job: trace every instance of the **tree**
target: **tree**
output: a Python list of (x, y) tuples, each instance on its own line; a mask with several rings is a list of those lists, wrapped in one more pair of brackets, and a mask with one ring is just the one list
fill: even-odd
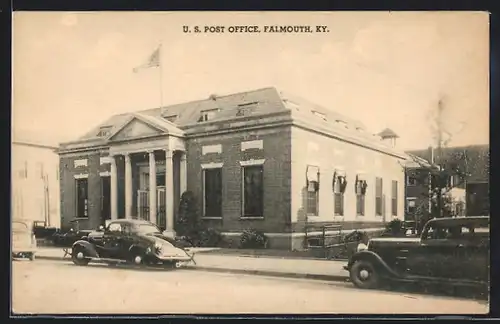
[[(423, 156), (419, 156), (412, 154), (408, 154), (414, 163), (413, 169), (417, 170), (415, 179), (418, 185), (426, 186), (429, 188), (423, 194), (424, 200), (429, 202), (430, 208), (425, 208), (424, 202), (415, 208), (419, 214), (417, 229), (421, 228), (426, 221), (432, 218), (454, 216), (454, 212), (450, 192), (454, 188), (464, 185), (469, 175), (469, 170), (468, 159), (466, 150), (448, 150), (445, 155), (445, 148), (452, 139), (452, 133), (445, 128), (443, 121), (444, 104), (442, 98), (438, 103), (436, 113), (432, 116), (433, 122), (431, 127), (436, 141), (436, 149), (431, 148), (430, 156), (426, 156), (428, 160), (423, 159)], [(409, 171), (407, 165), (404, 171)]]
[(190, 191), (185, 191), (181, 196), (178, 213), (177, 224), (176, 228), (179, 235), (185, 238), (185, 240), (192, 244), (194, 243), (193, 241), (197, 236), (200, 229), (198, 207), (197, 209), (198, 204), (195, 195)]

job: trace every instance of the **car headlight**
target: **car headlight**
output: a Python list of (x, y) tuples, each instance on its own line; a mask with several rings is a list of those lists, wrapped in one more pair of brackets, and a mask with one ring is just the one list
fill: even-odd
[(359, 243), (361, 244), (358, 244), (357, 248), (357, 252), (364, 251), (362, 250), (367, 250), (368, 248), (368, 246), (363, 243)]

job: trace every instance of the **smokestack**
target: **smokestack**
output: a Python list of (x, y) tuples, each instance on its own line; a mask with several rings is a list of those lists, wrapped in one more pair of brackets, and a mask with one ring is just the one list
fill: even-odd
[(429, 158), (429, 162), (432, 164), (434, 164), (434, 148), (431, 146), (428, 147), (429, 155), (428, 154)]

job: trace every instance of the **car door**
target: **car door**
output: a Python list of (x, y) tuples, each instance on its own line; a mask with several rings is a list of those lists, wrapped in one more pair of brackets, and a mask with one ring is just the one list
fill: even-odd
[(456, 268), (460, 263), (461, 255), (462, 251), (457, 250), (458, 241), (448, 238), (448, 228), (443, 228), (436, 224), (423, 234), (419, 247), (411, 250), (407, 261), (408, 267), (408, 274), (418, 276), (433, 278), (453, 278), (458, 276)]
[(489, 238), (489, 226), (477, 226), (475, 227), (471, 227), (465, 228), (462, 234), (463, 238), (463, 257), (461, 266), (460, 279), (467, 280), (487, 282), (489, 281), (489, 273), (490, 257), (489, 253), (490, 249)]
[(135, 241), (132, 229), (132, 224), (128, 223), (123, 223), (121, 229), (121, 237), (117, 244), (119, 245), (120, 253), (120, 258), (124, 260), (128, 260), (130, 257), (129, 253), (130, 249), (130, 248), (134, 243)]
[(121, 259), (122, 253), (121, 239), (122, 233), (122, 225), (119, 223), (110, 223), (103, 234), (102, 243), (100, 254), (101, 257), (106, 258), (117, 259)]

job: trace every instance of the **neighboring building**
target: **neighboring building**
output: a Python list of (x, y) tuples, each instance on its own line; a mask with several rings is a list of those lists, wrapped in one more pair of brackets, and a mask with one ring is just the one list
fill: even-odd
[(362, 124), (299, 98), (286, 95), (272, 87), (224, 96), (212, 96), (204, 100), (113, 116), (78, 140), (60, 145), (61, 213), (63, 226), (68, 226), (72, 220), (80, 219), (80, 226), (91, 228), (104, 223), (106, 219), (125, 218), (144, 218), (156, 223), (168, 231), (174, 231), (177, 206), (181, 193), (188, 189), (198, 197), (201, 220), (205, 226), (218, 229), (228, 237), (237, 238), (244, 229), (253, 228), (266, 232), (272, 248), (302, 248), (306, 223), (342, 223), (346, 229), (378, 227), (394, 218), (402, 218), (404, 210), (404, 169), (400, 166), (407, 156), (393, 147), (395, 143), (392, 139), (387, 144), (379, 136), (368, 133)]
[[(465, 179), (461, 180), (456, 176), (450, 178), (450, 184), (454, 188), (448, 193), (453, 205), (453, 210), (456, 215), (484, 215), (489, 214), (489, 145), (469, 145), (471, 146), (451, 147), (442, 148), (442, 160), (446, 168), (457, 168), (460, 172), (468, 175)], [(422, 150), (418, 150), (407, 152), (409, 156), (418, 157), (420, 161), (419, 163), (414, 162), (412, 167), (407, 170), (406, 207), (407, 213), (407, 217), (412, 218), (414, 201), (416, 206), (423, 206), (428, 208), (428, 202), (425, 206), (425, 201), (430, 196), (428, 195), (419, 202), (418, 196), (428, 190), (428, 182), (416, 181), (415, 172), (425, 173), (426, 168), (422, 161), (433, 161), (436, 153), (432, 148)]]
[(35, 221), (45, 221), (48, 226), (59, 227), (60, 223), (59, 203), (59, 158), (55, 151), (58, 145), (50, 141), (42, 141), (43, 135), (31, 133), (14, 131), (12, 145), (12, 168), (11, 181), (12, 185), (11, 189), (12, 215), (12, 219), (25, 219)]
[(405, 220), (418, 220), (429, 215), (431, 203), (430, 190), (430, 178), (429, 169), (431, 166), (428, 161), (412, 154), (408, 154), (408, 159), (405, 163), (406, 172), (405, 177)]

